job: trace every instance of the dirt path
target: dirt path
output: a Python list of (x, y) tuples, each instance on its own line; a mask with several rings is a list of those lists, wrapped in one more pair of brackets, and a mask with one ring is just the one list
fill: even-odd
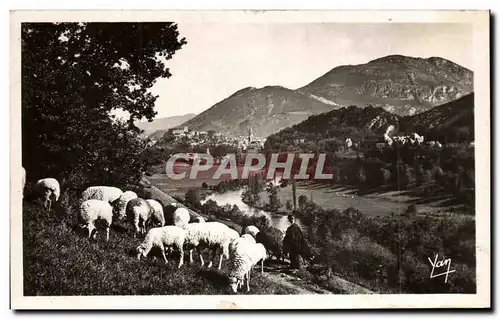
[(288, 262), (282, 263), (269, 263), (264, 268), (264, 272), (263, 276), (268, 280), (276, 284), (281, 285), (290, 289), (295, 290), (297, 294), (372, 294), (375, 292), (350, 282), (337, 276), (330, 276), (328, 283), (329, 289), (323, 288), (308, 280), (304, 280), (290, 273), (288, 269)]
[(303, 281), (300, 278), (294, 277), (284, 273), (264, 273), (264, 277), (274, 284), (280, 285), (285, 287), (291, 289), (295, 290), (297, 294), (333, 294), (333, 292), (321, 288), (316, 285)]

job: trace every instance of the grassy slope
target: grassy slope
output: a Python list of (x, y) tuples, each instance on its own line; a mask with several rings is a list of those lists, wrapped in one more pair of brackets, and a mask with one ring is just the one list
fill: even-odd
[[(136, 260), (130, 252), (140, 243), (141, 239), (136, 239), (119, 227), (112, 228), (109, 243), (98, 235), (97, 240), (90, 241), (73, 228), (73, 216), (55, 212), (49, 213), (30, 203), (24, 203), (23, 216), (23, 252), (24, 274), (24, 294), (28, 296), (43, 295), (147, 295), (170, 294), (174, 295), (197, 294), (209, 295), (218, 294), (229, 294), (227, 287), (227, 261), (223, 262), (222, 272), (199, 268), (198, 255), (194, 253), (195, 265), (185, 264), (180, 270), (176, 269), (177, 263), (174, 257), (168, 259), (172, 262), (166, 265), (158, 259)], [(267, 274), (262, 275), (254, 268), (251, 283), (251, 294), (291, 294), (298, 293), (296, 289), (267, 280)]]

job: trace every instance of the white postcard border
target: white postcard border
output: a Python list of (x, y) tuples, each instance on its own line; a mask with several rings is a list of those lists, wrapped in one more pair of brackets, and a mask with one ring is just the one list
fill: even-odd
[[(11, 269), (11, 309), (226, 309), (230, 308), (251, 309), (333, 309), (372, 308), (479, 308), (490, 307), (491, 240), (490, 160), (490, 59), (489, 11), (381, 11), (377, 10), (363, 11), (321, 11), (317, 10), (291, 11), (272, 10), (268, 11), (168, 11), (98, 10), (94, 11), (73, 10), (69, 11), (12, 11), (10, 18), (10, 63), (11, 169), (10, 245)], [(312, 22), (374, 23), (471, 23), (473, 27), (475, 118), (475, 135), (482, 138), (475, 139), (476, 159), (476, 234), (477, 294), (365, 295), (260, 295), (172, 296), (75, 296), (53, 297), (23, 297), (22, 227), (21, 178), (17, 163), (21, 163), (21, 65), (20, 28), (21, 22), (38, 22), (64, 21), (162, 21), (246, 23), (289, 23)]]

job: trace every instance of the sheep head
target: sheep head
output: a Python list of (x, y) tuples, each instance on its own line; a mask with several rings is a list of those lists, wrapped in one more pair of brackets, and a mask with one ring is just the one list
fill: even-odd
[(241, 278), (234, 277), (230, 277), (229, 280), (229, 285), (232, 291), (235, 293), (237, 292), (238, 288), (242, 286), (243, 282)]
[(141, 245), (137, 247), (136, 250), (137, 255), (137, 259), (140, 260), (141, 256), (146, 257), (146, 248)]

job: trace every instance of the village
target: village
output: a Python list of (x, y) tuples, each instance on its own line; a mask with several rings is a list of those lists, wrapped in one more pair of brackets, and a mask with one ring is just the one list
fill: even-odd
[[(190, 163), (200, 153), (213, 155), (210, 150), (222, 144), (232, 151), (218, 156), (214, 156), (214, 163), (219, 164), (229, 154), (236, 154), (237, 163), (240, 164), (244, 162), (245, 154), (254, 153), (261, 153), (264, 147), (267, 138), (255, 137), (251, 126), (248, 127), (248, 134), (234, 137), (229, 137), (219, 132), (213, 131), (198, 131), (190, 129), (187, 125), (180, 128), (169, 129), (165, 135), (159, 139), (152, 137), (150, 141), (150, 146), (159, 143), (168, 136), (171, 144), (181, 144), (186, 146), (186, 152), (188, 153)], [(339, 147), (339, 150), (344, 151), (351, 149), (364, 153), (374, 150), (382, 151), (388, 147), (393, 147), (396, 145), (426, 145), (433, 148), (441, 148), (444, 146), (438, 141), (424, 141), (424, 137), (415, 132), (409, 134), (400, 132), (396, 134), (396, 129), (394, 125), (389, 125), (384, 134), (373, 138), (366, 138), (361, 140), (357, 140), (348, 136), (345, 139), (345, 143)], [(308, 141), (304, 138), (293, 139), (293, 144), (297, 146)], [(474, 147), (473, 141), (470, 146)], [(203, 148), (203, 152), (199, 151)]]
[[(258, 153), (262, 151), (266, 139), (255, 136), (251, 127), (248, 127), (248, 134), (234, 137), (229, 137), (219, 132), (211, 131), (198, 131), (190, 129), (187, 125), (180, 128), (169, 129), (162, 138), (150, 138), (149, 146), (157, 145), (161, 145), (167, 141), (172, 145), (181, 145), (185, 147), (184, 151), (188, 154), (190, 163), (201, 153), (214, 155), (214, 163), (219, 165), (227, 154), (231, 153), (236, 154), (238, 164), (243, 163), (245, 154), (250, 153)], [(212, 154), (211, 150), (219, 146), (223, 146), (229, 151), (219, 155)]]

